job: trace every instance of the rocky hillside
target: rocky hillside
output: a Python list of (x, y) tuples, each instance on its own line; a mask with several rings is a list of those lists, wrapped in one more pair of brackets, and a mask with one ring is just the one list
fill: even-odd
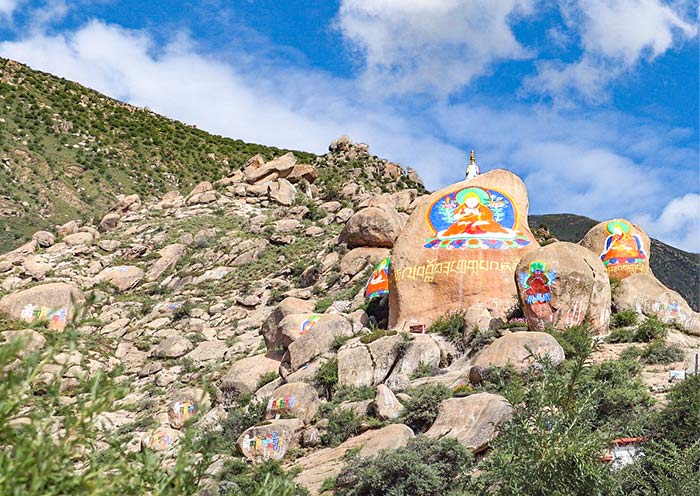
[[(227, 175), (257, 153), (268, 159), (286, 152), (275, 148), (212, 135), (187, 125), (155, 114), (146, 108), (139, 108), (119, 102), (73, 82), (31, 69), (12, 60), (0, 59), (0, 226), (0, 250), (10, 249), (29, 236), (37, 228), (61, 224), (75, 218), (89, 219), (110, 207), (118, 195), (137, 193), (145, 197), (160, 195), (173, 188), (189, 189), (204, 179), (215, 180)], [(296, 151), (298, 159), (308, 163), (314, 160), (314, 155)]]
[[(684, 298), (695, 311), (700, 311), (700, 254), (686, 252), (652, 238), (650, 268), (663, 284), (681, 294)], [(571, 214), (550, 214), (546, 215), (531, 215), (528, 220), (533, 232), (544, 226), (544, 230), (551, 236), (562, 241), (579, 242), (584, 236), (598, 221), (582, 216)]]
[[(342, 496), (417, 495), (631, 494), (696, 495), (700, 489), (695, 468), (700, 461), (700, 378), (696, 365), (700, 351), (700, 316), (649, 272), (649, 260), (634, 252), (640, 242), (650, 252), (650, 238), (620, 218), (613, 224), (623, 230), (603, 261), (598, 253), (611, 231), (605, 222), (582, 232), (582, 243), (552, 242), (556, 227), (529, 230), (526, 222), (528, 191), (520, 179), (508, 170), (495, 170), (428, 195), (414, 171), (371, 155), (368, 146), (339, 137), (321, 157), (264, 148), (233, 151), (233, 141), (214, 138), (143, 111), (121, 106), (136, 121), (174, 128), (215, 148), (210, 168), (199, 169), (200, 155), (168, 156), (170, 144), (185, 138), (175, 131), (167, 147), (149, 130), (133, 142), (124, 129), (122, 158), (139, 148), (144, 155), (124, 163), (123, 182), (90, 205), (94, 214), (51, 225), (72, 210), (55, 213), (33, 197), (31, 166), (6, 201), (27, 216), (44, 215), (48, 228), (36, 223), (23, 244), (0, 256), (0, 494), (292, 496), (327, 494)], [(90, 112), (122, 105), (91, 93), (96, 100), (82, 107), (77, 87), (6, 62), (7, 86), (60, 84), (77, 93), (75, 105)], [(38, 164), (49, 150), (13, 125), (7, 155), (30, 154)], [(57, 167), (59, 180), (84, 205), (82, 176), (69, 174), (75, 152)], [(153, 160), (148, 152), (179, 169), (177, 178), (142, 172)], [(93, 183), (108, 182), (110, 170), (84, 167)], [(89, 126), (66, 104), (74, 126)], [(51, 140), (82, 138), (60, 130)], [(10, 109), (31, 98), (19, 91)], [(626, 457), (627, 450), (643, 450), (645, 458)], [(154, 190), (137, 189), (148, 176)], [(66, 153), (85, 148), (71, 140)], [(50, 200), (51, 190), (35, 197)]]

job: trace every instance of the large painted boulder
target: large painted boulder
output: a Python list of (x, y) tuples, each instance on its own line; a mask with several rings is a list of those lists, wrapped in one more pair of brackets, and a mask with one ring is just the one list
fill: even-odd
[(0, 300), (0, 312), (14, 318), (30, 323), (36, 320), (47, 320), (51, 330), (63, 330), (67, 324), (73, 320), (79, 307), (85, 303), (85, 297), (81, 290), (69, 283), (51, 283), (39, 285), (4, 297)]
[(623, 279), (637, 273), (650, 273), (649, 261), (650, 253), (650, 239), (641, 227), (621, 218), (616, 218), (598, 224), (592, 228), (588, 232), (580, 242), (581, 245), (589, 249), (598, 255), (605, 266), (610, 278)]
[(274, 390), (269, 398), (265, 416), (266, 419), (272, 419), (282, 415), (286, 415), (297, 418), (303, 422), (308, 423), (315, 415), (319, 407), (319, 398), (317, 393), (313, 386), (302, 382), (290, 382)]
[(558, 242), (534, 250), (523, 256), (516, 269), (516, 283), (521, 304), (531, 330), (540, 331), (548, 327), (552, 327), (562, 330), (575, 325), (588, 324), (595, 332), (604, 332), (608, 328), (610, 316), (611, 294), (609, 279), (603, 262), (590, 250), (579, 245), (565, 242)]
[(621, 281), (615, 293), (613, 301), (614, 306), (618, 311), (633, 310), (640, 314), (648, 316), (654, 315), (666, 322), (674, 322), (684, 329), (687, 333), (700, 336), (700, 313), (693, 311), (682, 297), (676, 292), (667, 288), (651, 274), (635, 274)]
[(390, 278), (390, 326), (403, 328), (416, 324), (428, 324), (445, 312), (465, 310), (478, 303), (485, 303), (494, 317), (504, 318), (515, 304), (514, 296), (516, 292), (514, 275), (517, 264), (523, 255), (539, 246), (528, 227), (527, 220), (529, 206), (526, 186), (518, 176), (508, 171), (499, 169), (452, 185), (433, 193), (414, 210), (401, 234), (394, 245)]
[(260, 463), (269, 460), (281, 460), (289, 449), (297, 447), (299, 443), (299, 432), (302, 427), (302, 422), (298, 419), (280, 419), (270, 421), (265, 424), (249, 428), (237, 439), (237, 446), (243, 455), (254, 463)]

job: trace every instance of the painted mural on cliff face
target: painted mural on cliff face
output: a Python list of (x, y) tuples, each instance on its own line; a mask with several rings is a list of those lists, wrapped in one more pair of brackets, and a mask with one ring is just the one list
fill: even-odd
[(424, 246), (429, 249), (496, 249), (500, 250), (517, 249), (530, 244), (528, 237), (519, 230), (519, 214), (516, 206), (508, 195), (498, 190), (475, 187), (468, 187), (447, 194), (437, 199), (427, 210), (426, 220), (434, 234), (427, 239)]
[(648, 256), (643, 249), (643, 244), (639, 235), (633, 232), (633, 229), (629, 223), (625, 221), (614, 221), (607, 224), (606, 228), (610, 236), (606, 239), (604, 249), (600, 257), (609, 272), (614, 272), (617, 267), (645, 264), (648, 260)]

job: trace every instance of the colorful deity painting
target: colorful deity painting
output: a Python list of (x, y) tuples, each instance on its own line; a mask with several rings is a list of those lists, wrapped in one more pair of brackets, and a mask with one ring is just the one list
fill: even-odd
[(313, 326), (317, 324), (320, 319), (321, 319), (322, 315), (310, 315), (302, 322), (300, 330), (300, 335), (302, 335), (309, 331)]
[(178, 423), (183, 423), (195, 415), (196, 411), (196, 405), (192, 402), (188, 400), (182, 401), (175, 401), (173, 404), (173, 411), (174, 415), (178, 421)]
[(643, 264), (649, 259), (643, 249), (643, 245), (640, 237), (632, 232), (632, 227), (627, 221), (612, 221), (606, 226), (607, 230), (610, 234), (605, 243), (605, 247), (600, 257), (606, 267), (624, 265)]
[(247, 432), (245, 435), (243, 441), (243, 446), (250, 452), (257, 456), (268, 459), (274, 456), (274, 454), (280, 450), (280, 440), (278, 432), (274, 431), (263, 435), (256, 434), (258, 435), (250, 436)]
[(32, 304), (27, 304), (21, 311), (20, 318), (26, 322), (30, 323), (36, 320), (44, 320), (48, 321), (48, 328), (52, 330), (63, 330), (66, 326), (68, 314), (68, 310), (66, 307), (53, 309)]
[(475, 187), (469, 187), (450, 193), (439, 198), (431, 205), (427, 212), (427, 222), (433, 231), (434, 235), (426, 240), (425, 248), (438, 249), (465, 249), (469, 248), (490, 249), (518, 249), (531, 243), (526, 235), (518, 230), (519, 218), (516, 206), (506, 194), (500, 191)]
[(376, 266), (367, 283), (364, 293), (365, 298), (371, 299), (377, 297), (388, 294), (389, 292), (389, 272), (390, 260), (389, 258), (385, 258)]
[(546, 264), (540, 261), (534, 261), (530, 264), (527, 272), (524, 271), (519, 274), (519, 281), (522, 289), (524, 290), (525, 300), (528, 305), (550, 302), (552, 286), (556, 280), (557, 274), (555, 270), (548, 270)]
[(276, 415), (288, 413), (295, 404), (296, 403), (296, 399), (294, 395), (288, 395), (281, 398), (271, 398), (268, 402), (267, 411)]

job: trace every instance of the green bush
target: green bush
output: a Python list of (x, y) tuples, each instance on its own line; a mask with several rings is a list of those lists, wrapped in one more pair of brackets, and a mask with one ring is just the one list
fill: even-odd
[(609, 467), (599, 461), (607, 441), (596, 429), (591, 420), (595, 406), (590, 395), (579, 394), (584, 362), (580, 359), (571, 369), (564, 372), (543, 361), (540, 379), (532, 382), (522, 402), (516, 405), (514, 418), (501, 427), (500, 434), (492, 443), (493, 451), (480, 467), (483, 472), (475, 483), (477, 493), (499, 495), (547, 495), (558, 496), (581, 495), (604, 495), (609, 484)]
[(683, 360), (685, 354), (682, 348), (674, 344), (668, 344), (659, 340), (655, 340), (642, 347), (631, 347), (624, 350), (620, 356), (623, 359), (630, 359), (639, 358), (642, 363), (647, 364), (667, 364)]
[(333, 359), (328, 360), (321, 365), (314, 376), (314, 385), (319, 388), (327, 399), (330, 400), (334, 394), (338, 381), (338, 368), (337, 359), (333, 358)]
[(641, 342), (648, 343), (655, 340), (664, 340), (668, 332), (669, 326), (655, 316), (650, 316), (634, 328), (622, 328), (614, 329), (607, 338), (607, 342), (615, 343)]
[(655, 437), (670, 441), (680, 448), (686, 448), (700, 439), (700, 375), (692, 375), (672, 387), (667, 396), (667, 406), (662, 410), (656, 425), (657, 429)]
[(392, 330), (377, 329), (369, 333), (362, 335), (359, 341), (364, 344), (368, 344), (376, 340), (386, 336), (396, 335), (398, 331)]
[(437, 416), (439, 405), (443, 400), (452, 397), (452, 392), (447, 386), (436, 384), (429, 384), (409, 389), (407, 392), (411, 399), (404, 402), (404, 410), (400, 419), (416, 433), (421, 433), (426, 431), (432, 424)]
[(554, 337), (562, 347), (567, 358), (574, 358), (583, 356), (587, 356), (593, 351), (595, 347), (592, 334), (588, 326), (583, 325), (566, 328), (564, 331), (558, 331), (549, 327), (546, 331)]
[(634, 464), (623, 468), (616, 474), (616, 478), (618, 492), (627, 496), (645, 496), (649, 495), (664, 496), (697, 496), (700, 492), (700, 440), (696, 441), (684, 448), (680, 448), (671, 442), (666, 441), (643, 443), (642, 448), (645, 456), (639, 458)]
[(415, 495), (428, 496), (440, 496), (465, 488), (469, 480), (468, 471), (473, 461), (471, 453), (454, 438), (433, 439), (419, 436), (410, 440), (406, 446), (393, 450), (381, 452), (374, 457), (364, 458), (357, 456), (351, 459), (335, 480), (336, 496), (411, 496)]
[(454, 311), (445, 314), (439, 317), (428, 327), (427, 332), (432, 333), (437, 333), (441, 335), (461, 349), (464, 347), (464, 341), (463, 337), (466, 329), (465, 314), (464, 312)]
[(636, 325), (638, 321), (638, 315), (636, 311), (632, 310), (626, 310), (612, 314), (611, 324), (611, 328), (615, 328), (628, 327)]
[(592, 422), (596, 425), (603, 425), (611, 422), (618, 426), (624, 426), (627, 420), (649, 407), (654, 402), (641, 378), (641, 365), (635, 360), (611, 360), (593, 364), (582, 372), (579, 387), (580, 395), (590, 395), (594, 404)]
[(279, 373), (276, 371), (270, 371), (263, 374), (258, 380), (257, 389), (259, 389), (275, 380), (279, 377)]
[[(169, 468), (164, 468), (161, 463), (161, 456), (151, 451), (131, 452), (124, 450), (124, 436), (107, 435), (96, 428), (94, 420), (101, 412), (116, 409), (113, 402), (126, 392), (123, 386), (112, 383), (109, 377), (98, 371), (89, 380), (81, 381), (75, 390), (73, 403), (59, 402), (60, 376), (46, 383), (40, 378), (42, 369), (52, 362), (54, 354), (79, 346), (77, 342), (58, 336), (52, 346), (33, 354), (22, 353), (23, 343), (16, 341), (0, 346), (0, 437), (3, 447), (0, 451), (0, 494), (25, 495), (73, 495), (176, 494), (191, 495), (197, 493), (197, 485), (210, 461), (210, 455), (205, 451), (199, 457), (192, 430), (188, 430)], [(18, 418), (26, 421), (17, 424)]]
[(349, 438), (359, 434), (362, 421), (362, 417), (358, 416), (353, 410), (347, 409), (335, 408), (327, 415), (328, 425), (326, 430), (321, 437), (321, 441), (324, 446), (329, 446), (333, 447), (338, 445)]
[(635, 341), (648, 343), (655, 340), (661, 340), (665, 339), (668, 333), (668, 325), (664, 323), (656, 316), (651, 316), (643, 320), (645, 321), (638, 325), (635, 331)]
[(308, 490), (294, 483), (291, 474), (284, 471), (279, 462), (270, 460), (251, 468), (243, 461), (239, 459), (231, 459), (225, 465), (219, 484), (219, 495), (224, 496), (309, 496)]

